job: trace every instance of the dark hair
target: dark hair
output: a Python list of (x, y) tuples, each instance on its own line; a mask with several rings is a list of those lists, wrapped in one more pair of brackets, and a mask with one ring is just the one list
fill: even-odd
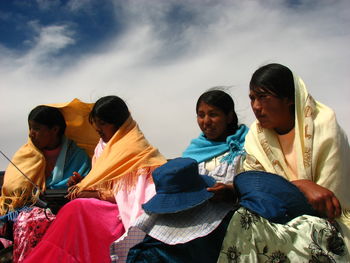
[(234, 102), (231, 96), (225, 92), (221, 90), (216, 89), (212, 89), (208, 91), (207, 91), (201, 95), (197, 101), (196, 108), (196, 113), (198, 113), (198, 109), (201, 102), (203, 102), (209, 105), (215, 106), (221, 110), (227, 115), (232, 112), (233, 118), (231, 125), (229, 125), (230, 132), (233, 133), (238, 129), (238, 119), (237, 115), (235, 111), (235, 107)]
[(60, 129), (58, 134), (59, 136), (63, 136), (66, 128), (66, 123), (63, 114), (57, 108), (44, 105), (40, 105), (31, 110), (31, 111), (28, 116), (28, 121), (34, 121), (41, 124), (46, 126), (51, 129), (55, 126), (59, 126)]
[(250, 84), (250, 89), (258, 93), (262, 91), (270, 93), (275, 96), (281, 98), (287, 98), (294, 102), (295, 98), (295, 92), (293, 74), (291, 70), (285, 66), (276, 63), (272, 63), (261, 67), (254, 72), (251, 79)]
[(95, 120), (93, 119), (98, 118), (107, 123), (115, 125), (118, 130), (127, 119), (131, 115), (126, 104), (120, 97), (116, 96), (106, 96), (97, 100), (92, 109), (89, 115), (89, 120), (91, 124)]

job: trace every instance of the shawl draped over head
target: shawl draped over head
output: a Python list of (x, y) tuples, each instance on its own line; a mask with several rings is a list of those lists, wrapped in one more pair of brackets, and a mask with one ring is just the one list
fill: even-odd
[[(350, 193), (348, 189), (350, 184), (350, 164), (349, 159), (350, 153), (350, 149), (347, 136), (337, 122), (335, 114), (333, 110), (319, 102), (314, 100), (308, 92), (302, 79), (294, 74), (295, 92), (295, 135), (294, 144), (296, 148), (298, 179), (308, 179), (332, 191), (340, 201), (343, 211), (342, 218), (348, 217), (346, 225), (350, 226)], [(262, 128), (257, 119), (252, 125), (250, 130), (246, 138), (245, 149), (248, 155), (244, 163), (244, 170), (264, 170), (272, 173), (276, 173), (290, 180), (292, 178), (290, 169), (287, 165), (276, 134), (273, 130)]]
[(245, 153), (244, 148), (245, 137), (248, 132), (248, 128), (244, 125), (240, 125), (235, 134), (228, 136), (224, 142), (218, 142), (209, 140), (205, 137), (204, 133), (201, 133), (198, 138), (193, 139), (187, 149), (183, 152), (182, 156), (191, 158), (195, 159), (199, 163), (209, 160), (222, 154), (229, 151), (229, 154), (225, 156), (221, 161), (224, 162), (232, 163), (236, 156), (241, 155)]
[(107, 190), (120, 189), (120, 187), (131, 188), (136, 184), (139, 171), (140, 168), (149, 169), (149, 174), (156, 168), (166, 162), (166, 160), (157, 149), (150, 145), (134, 120), (130, 116), (117, 131), (106, 145), (99, 158), (97, 158), (90, 173), (78, 184), (69, 188), (70, 193), (69, 198), (75, 198), (78, 193), (84, 190), (99, 190), (103, 191)]
[[(27, 143), (18, 150), (13, 157), (12, 162), (43, 191), (47, 188), (66, 188), (66, 182), (73, 171), (79, 172), (83, 177), (90, 169), (90, 160), (82, 148), (92, 155), (94, 147), (98, 140), (98, 135), (91, 126), (88, 120), (88, 116), (93, 104), (84, 103), (77, 99), (68, 103), (54, 104), (47, 105), (58, 108), (64, 116), (66, 123), (66, 128), (65, 135), (69, 138), (77, 141), (78, 147), (71, 140), (63, 139), (62, 149), (58, 158), (54, 169), (51, 175), (46, 182), (45, 173), (45, 158), (41, 151), (35, 147), (29, 137)], [(6, 169), (2, 191), (2, 195), (0, 198), (0, 215), (21, 207), (29, 202), (34, 204), (40, 192), (34, 194), (32, 184), (10, 163)]]
[(95, 103), (85, 103), (76, 98), (67, 103), (51, 104), (48, 105), (59, 109), (64, 116), (67, 125), (65, 133), (66, 136), (74, 141), (77, 145), (85, 150), (92, 159), (94, 149), (99, 140), (99, 136), (93, 127), (89, 122), (89, 114), (94, 104)]

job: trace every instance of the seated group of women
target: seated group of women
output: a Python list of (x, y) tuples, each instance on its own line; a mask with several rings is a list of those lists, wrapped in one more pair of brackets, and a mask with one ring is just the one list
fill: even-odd
[[(198, 138), (193, 139), (181, 158), (167, 161), (161, 153), (148, 142), (133, 119), (125, 102), (117, 96), (106, 96), (96, 101), (89, 114), (89, 121), (100, 137), (90, 163), (88, 154), (64, 135), (66, 126), (62, 110), (51, 106), (37, 106), (28, 116), (29, 140), (14, 156), (6, 171), (0, 202), (1, 221), (13, 221), (13, 262), (152, 262), (320, 262), (349, 262), (350, 228), (350, 196), (347, 190), (350, 180), (349, 144), (331, 109), (315, 100), (308, 92), (302, 79), (285, 66), (278, 64), (268, 64), (255, 71), (250, 82), (249, 98), (256, 120), (249, 129), (238, 121), (232, 97), (222, 90), (212, 89), (202, 94), (196, 103), (197, 122), (202, 132)], [(69, 202), (55, 215), (45, 209), (34, 205), (43, 190), (68, 187)], [(282, 189), (291, 189), (293, 196), (285, 197)], [(276, 176), (284, 179), (276, 185), (271, 185)], [(257, 187), (265, 193), (257, 195)], [(276, 217), (275, 213), (282, 213), (282, 217)]]

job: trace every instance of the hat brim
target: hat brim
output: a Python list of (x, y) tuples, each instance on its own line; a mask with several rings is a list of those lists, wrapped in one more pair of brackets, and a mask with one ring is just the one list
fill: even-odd
[(234, 182), (236, 190), (239, 192), (240, 198), (240, 205), (262, 216), (275, 223), (285, 223), (296, 217), (304, 214), (313, 215), (318, 215), (313, 209), (302, 192), (294, 185), (283, 177), (279, 175), (261, 171), (246, 171), (236, 176)]
[(220, 224), (224, 218), (234, 208), (231, 203), (221, 202), (216, 202), (208, 201), (191, 209), (190, 209), (174, 214), (151, 214), (143, 213), (136, 221), (135, 226), (150, 236), (167, 244), (172, 245), (180, 244), (188, 242), (194, 239), (202, 237), (207, 235), (216, 229)]
[(214, 185), (216, 181), (212, 177), (205, 175), (199, 175), (204, 179), (205, 187), (197, 191), (176, 193), (165, 193), (167, 194), (158, 193), (146, 203), (141, 206), (146, 212), (160, 214), (175, 213), (189, 209), (190, 209), (201, 204), (212, 197), (215, 194), (207, 191), (206, 187), (210, 187)]

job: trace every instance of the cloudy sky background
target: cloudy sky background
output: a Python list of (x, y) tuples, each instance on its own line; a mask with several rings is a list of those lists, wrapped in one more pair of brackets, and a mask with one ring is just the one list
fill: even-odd
[[(27, 139), (27, 116), (30, 110), (39, 104), (68, 102), (75, 97), (87, 102), (93, 102), (105, 95), (115, 94), (125, 99), (134, 117), (149, 140), (168, 158), (179, 156), (192, 138), (200, 133), (196, 123), (195, 104), (200, 94), (213, 86), (225, 86), (236, 102), (236, 109), (241, 122), (249, 125), (254, 119), (248, 100), (248, 84), (252, 73), (261, 65), (272, 62), (284, 63), (304, 79), (311, 94), (317, 99), (335, 110), (339, 122), (349, 136), (350, 132), (349, 108), (350, 85), (350, 2), (346, 0), (263, 0), (228, 1), (130, 0), (56, 0), (18, 1), (0, 1), (0, 149), (10, 157)], [(0, 170), (4, 170), (8, 162), (0, 155)]]

